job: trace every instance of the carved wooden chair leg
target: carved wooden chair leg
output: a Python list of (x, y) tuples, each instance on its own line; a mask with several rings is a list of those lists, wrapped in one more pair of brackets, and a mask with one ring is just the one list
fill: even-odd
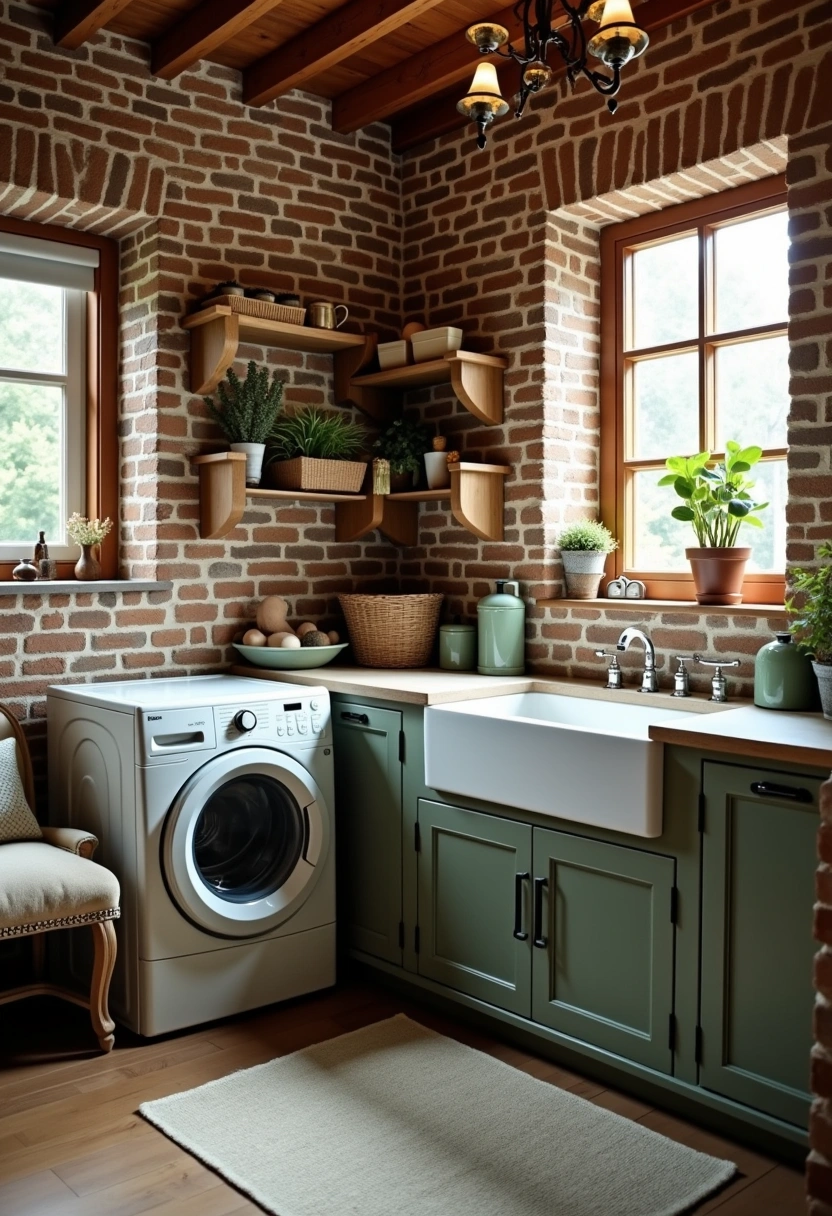
[(108, 1006), (108, 993), (115, 962), (117, 945), (114, 926), (111, 920), (93, 923), (91, 927), (94, 941), (94, 962), (90, 996), (90, 1010), (92, 1025), (102, 1051), (109, 1052), (114, 1044), (114, 1022), (110, 1016)]
[(42, 982), (44, 976), (46, 933), (39, 933), (32, 936), (32, 957), (33, 979), (38, 983)]

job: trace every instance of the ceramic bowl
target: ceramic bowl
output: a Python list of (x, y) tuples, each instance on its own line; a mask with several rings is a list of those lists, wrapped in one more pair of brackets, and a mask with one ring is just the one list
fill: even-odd
[(316, 647), (287, 648), (250, 646), (234, 643), (235, 649), (254, 665), (264, 668), (282, 670), (297, 670), (317, 668), (326, 665), (347, 647), (348, 643)]

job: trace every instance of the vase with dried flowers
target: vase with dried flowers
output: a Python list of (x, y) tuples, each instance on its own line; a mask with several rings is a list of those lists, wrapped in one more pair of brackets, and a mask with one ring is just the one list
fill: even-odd
[(71, 540), (81, 548), (81, 556), (75, 566), (75, 575), (78, 580), (87, 581), (95, 581), (101, 578), (101, 565), (94, 551), (103, 541), (112, 529), (112, 522), (108, 517), (103, 520), (84, 517), (76, 512), (67, 520), (67, 532)]

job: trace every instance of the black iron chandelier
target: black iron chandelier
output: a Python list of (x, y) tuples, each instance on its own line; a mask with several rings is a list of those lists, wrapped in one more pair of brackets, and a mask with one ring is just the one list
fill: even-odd
[[(630, 60), (641, 55), (649, 44), (648, 34), (634, 22), (629, 0), (519, 0), (513, 11), (523, 24), (524, 46), (519, 50), (511, 46), (509, 30), (491, 22), (481, 22), (469, 27), (465, 35), (483, 56), (495, 55), (516, 62), (522, 70), (515, 114), (520, 119), (530, 95), (538, 93), (553, 79), (554, 71), (547, 61), (552, 48), (559, 53), (571, 85), (581, 75), (585, 76), (599, 93), (609, 99), (607, 105), (612, 114), (617, 108), (615, 97), (621, 86), (621, 70)], [(495, 66), (491, 61), (478, 64), (469, 92), (458, 104), (457, 109), (471, 119), (478, 128), (477, 144), (482, 150), (486, 145), (486, 130), (510, 108), (501, 94)], [(590, 54), (600, 60), (611, 74), (606, 74), (590, 67)], [(584, 17), (600, 28), (589, 38), (583, 25)], [(555, 26), (554, 19), (557, 10), (567, 19)]]

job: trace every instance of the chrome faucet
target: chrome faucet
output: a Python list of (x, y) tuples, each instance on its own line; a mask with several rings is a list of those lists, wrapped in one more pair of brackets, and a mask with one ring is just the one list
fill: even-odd
[(643, 645), (645, 654), (641, 685), (639, 692), (658, 692), (658, 680), (655, 662), (655, 650), (652, 642), (643, 630), (633, 627), (629, 627), (622, 632), (617, 643), (617, 650), (623, 652), (627, 650), (632, 642), (638, 639)]

